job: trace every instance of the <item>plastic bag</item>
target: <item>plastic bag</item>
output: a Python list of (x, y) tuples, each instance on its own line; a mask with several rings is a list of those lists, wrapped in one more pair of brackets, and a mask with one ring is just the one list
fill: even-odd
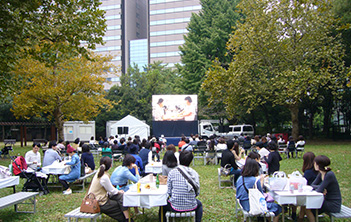
[(303, 187), (307, 185), (307, 181), (306, 178), (303, 177), (299, 171), (294, 171), (293, 173), (289, 175), (289, 190), (292, 191), (297, 190), (301, 192), (303, 191)]
[(0, 179), (8, 178), (11, 177), (12, 174), (11, 173), (9, 168), (4, 166), (1, 166), (0, 164)]
[(273, 173), (272, 177), (269, 178), (269, 189), (273, 191), (279, 191), (284, 190), (285, 187), (288, 182), (288, 178), (286, 176), (285, 172), (281, 171), (278, 171)]
[(253, 188), (249, 189), (248, 188), (249, 200), (250, 209), (249, 213), (252, 215), (256, 215), (265, 214), (268, 212), (267, 208), (267, 204), (265, 198), (261, 192), (257, 189), (257, 181), (259, 180), (256, 180)]

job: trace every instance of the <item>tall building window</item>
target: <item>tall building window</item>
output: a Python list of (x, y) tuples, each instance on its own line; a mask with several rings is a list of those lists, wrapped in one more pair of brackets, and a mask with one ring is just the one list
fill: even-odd
[(137, 40), (130, 40), (129, 43), (129, 50), (130, 50), (129, 54), (130, 56), (129, 61), (129, 65), (133, 67), (135, 63), (138, 67), (140, 72), (145, 71), (147, 71), (143, 69), (148, 65), (148, 43), (147, 39), (139, 39)]

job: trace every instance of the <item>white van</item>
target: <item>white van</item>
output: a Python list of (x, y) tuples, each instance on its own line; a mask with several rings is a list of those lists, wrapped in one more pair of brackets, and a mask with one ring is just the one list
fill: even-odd
[(248, 136), (253, 137), (254, 135), (254, 129), (252, 125), (244, 124), (242, 125), (230, 125), (229, 128), (229, 132), (227, 133), (223, 133), (223, 136), (229, 138), (233, 138), (234, 136), (238, 136), (242, 134), (245, 136)]

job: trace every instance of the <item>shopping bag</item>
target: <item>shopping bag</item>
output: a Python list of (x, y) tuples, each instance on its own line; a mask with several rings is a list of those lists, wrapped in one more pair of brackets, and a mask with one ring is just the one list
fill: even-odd
[(80, 207), (80, 212), (89, 213), (96, 213), (100, 212), (100, 209), (98, 201), (93, 193), (89, 193), (89, 194), (85, 196), (85, 197), (82, 201), (82, 203)]
[(302, 192), (303, 188), (303, 187), (307, 185), (307, 180), (302, 175), (299, 171), (295, 171), (291, 174), (287, 176), (289, 176), (289, 190), (291, 191), (298, 190)]
[(167, 181), (168, 177), (164, 175), (159, 175), (159, 179), (160, 185), (167, 185)]
[(273, 191), (279, 191), (284, 190), (285, 187), (288, 181), (288, 179), (283, 171), (278, 171), (273, 173), (272, 177), (269, 178), (269, 189)]
[(249, 200), (250, 209), (249, 213), (252, 215), (256, 215), (265, 214), (268, 212), (267, 208), (267, 204), (264, 196), (261, 192), (261, 191), (257, 189), (257, 184), (258, 178), (255, 182), (254, 187), (249, 189), (248, 188)]

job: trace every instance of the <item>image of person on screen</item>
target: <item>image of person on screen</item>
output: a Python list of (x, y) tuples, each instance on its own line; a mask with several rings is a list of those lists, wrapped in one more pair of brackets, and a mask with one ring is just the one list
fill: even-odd
[(154, 120), (157, 121), (162, 121), (164, 120), (165, 112), (165, 108), (163, 102), (165, 101), (161, 98), (159, 98), (159, 99), (156, 106), (155, 107)]
[(186, 96), (188, 97), (185, 97), (185, 105), (184, 110), (178, 115), (184, 118), (184, 120), (189, 121), (194, 121), (196, 116), (196, 109), (194, 105), (192, 103), (192, 98), (190, 96)]

